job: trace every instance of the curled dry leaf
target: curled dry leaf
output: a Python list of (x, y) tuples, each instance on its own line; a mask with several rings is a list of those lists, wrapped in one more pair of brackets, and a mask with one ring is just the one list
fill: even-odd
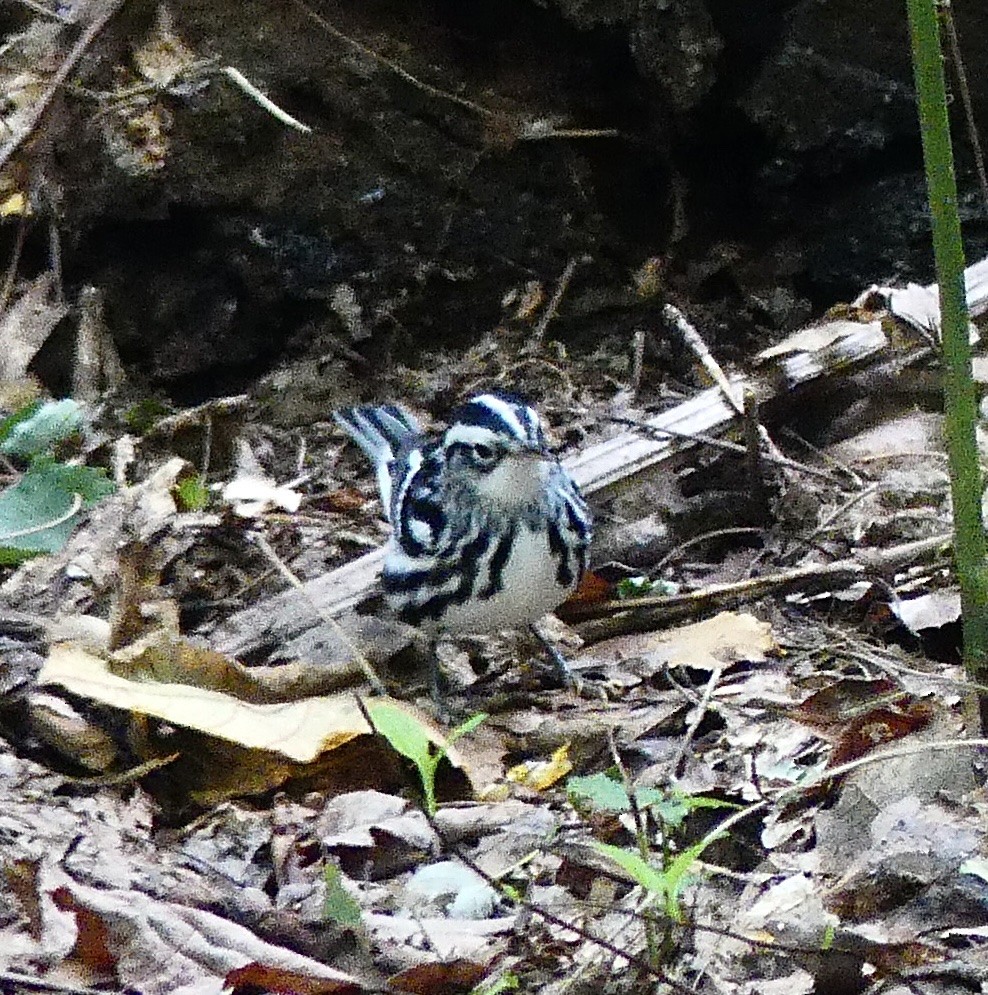
[[(230, 797), (268, 791), (294, 777), (316, 778), (325, 791), (339, 791), (359, 787), (396, 788), (408, 782), (405, 768), (390, 748), (368, 728), (354, 694), (306, 697), (296, 701), (246, 701), (214, 688), (196, 686), (196, 652), (212, 659), (219, 655), (173, 637), (180, 651), (154, 664), (141, 670), (142, 679), (132, 679), (115, 672), (107, 660), (70, 644), (54, 645), (38, 678), (39, 684), (62, 687), (86, 701), (133, 714), (137, 732), (144, 728), (146, 717), (161, 719), (171, 731), (164, 742), (133, 736), (139, 747), (138, 761), (180, 752), (182, 758), (169, 768), (178, 792), (193, 804), (212, 804)], [(167, 682), (149, 678), (159, 665), (171, 677)], [(441, 746), (442, 736), (429, 732), (431, 740)], [(250, 687), (244, 677), (239, 686)]]
[(52, 896), (58, 908), (74, 915), (79, 937), (74, 952), (84, 967), (97, 974), (112, 973), (123, 986), (152, 995), (220, 993), (242, 985), (259, 985), (270, 991), (325, 995), (355, 995), (365, 988), (356, 978), (312, 959), (265, 942), (245, 928), (208, 912), (158, 900), (136, 891), (97, 889), (74, 882), (57, 888)]

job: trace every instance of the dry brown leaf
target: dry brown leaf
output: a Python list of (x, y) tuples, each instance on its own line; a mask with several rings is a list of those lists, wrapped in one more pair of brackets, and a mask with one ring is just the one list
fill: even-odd
[(461, 958), (453, 961), (442, 963), (419, 965), (398, 973), (388, 979), (389, 986), (397, 991), (412, 993), (416, 995), (450, 995), (454, 992), (468, 992), (476, 986), (487, 973), (490, 966)]
[(93, 888), (73, 881), (56, 889), (52, 896), (58, 908), (73, 914), (80, 936), (73, 954), (93, 971), (104, 973), (112, 969), (121, 985), (152, 995), (207, 995), (227, 991), (233, 986), (261, 980), (268, 991), (348, 995), (362, 991), (364, 986), (351, 976), (312, 959), (263, 941), (245, 928), (208, 912), (158, 900), (137, 891)]
[(58, 300), (55, 294), (56, 276), (47, 271), (36, 278), (0, 318), (0, 381), (19, 380), (26, 375), (29, 364), (57, 325), (69, 312), (68, 305)]

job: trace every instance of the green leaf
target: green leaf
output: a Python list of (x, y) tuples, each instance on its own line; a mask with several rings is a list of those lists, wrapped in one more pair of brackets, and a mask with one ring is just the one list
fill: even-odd
[(567, 782), (567, 793), (575, 805), (582, 798), (594, 809), (598, 811), (620, 812), (629, 811), (631, 806), (628, 794), (623, 784), (603, 773), (598, 773), (593, 775), (570, 777)]
[(353, 928), (359, 926), (362, 920), (362, 914), (360, 906), (350, 893), (343, 887), (341, 870), (334, 864), (330, 863), (325, 866), (324, 875), (326, 890), (324, 913), (326, 918), (340, 925)]
[(413, 716), (389, 703), (380, 701), (369, 701), (367, 705), (375, 730), (387, 740), (393, 749), (413, 762), (417, 767), (422, 785), (426, 812), (432, 816), (435, 812), (435, 774), (441, 757), (433, 754), (433, 745), (427, 727)]
[(695, 796), (676, 791), (663, 793), (652, 789), (645, 789), (638, 795), (641, 807), (650, 806), (660, 820), (669, 828), (679, 828), (687, 816), (693, 812), (701, 809), (740, 808), (737, 804), (704, 796)]
[(57, 401), (48, 401), (38, 405), (29, 406), (30, 414), (11, 425), (3, 424), (7, 431), (0, 445), (0, 453), (28, 460), (52, 454), (58, 445), (80, 432), (83, 426), (82, 412), (78, 403), (70, 398)]
[(642, 575), (622, 578), (616, 585), (616, 595), (619, 600), (628, 600), (649, 595), (671, 596), (679, 592), (680, 585), (670, 581), (660, 579), (654, 580)]
[(598, 851), (611, 859), (623, 869), (641, 886), (664, 901), (666, 914), (675, 921), (682, 921), (682, 912), (679, 905), (679, 896), (690, 879), (688, 873), (703, 851), (717, 836), (705, 839), (677, 855), (661, 870), (646, 862), (638, 852), (598, 842), (592, 844)]
[(0, 421), (0, 443), (4, 443), (16, 426), (29, 419), (36, 413), (41, 406), (42, 401), (32, 401)]
[(672, 860), (664, 872), (665, 882), (665, 901), (667, 916), (679, 922), (682, 917), (678, 899), (690, 878), (688, 873), (705, 848), (718, 836), (709, 839), (703, 840), (679, 854)]
[(210, 491), (201, 477), (197, 475), (191, 475), (179, 481), (175, 490), (178, 508), (182, 511), (201, 511), (207, 506), (210, 498)]
[(592, 842), (593, 847), (601, 853), (608, 857), (624, 870), (641, 886), (651, 893), (664, 896), (667, 890), (665, 873), (648, 863), (635, 851), (599, 842)]
[(167, 415), (169, 411), (168, 407), (157, 398), (148, 398), (140, 401), (135, 404), (123, 414), (123, 422), (129, 429), (137, 434), (142, 435), (149, 431), (159, 419)]
[(519, 990), (520, 986), (520, 978), (515, 974), (509, 971), (493, 979), (483, 981), (473, 989), (471, 995), (501, 995), (502, 992)]
[(487, 713), (480, 712), (470, 717), (448, 734), (446, 745), (447, 748), (460, 738), (472, 732), (489, 717)]
[[(115, 488), (101, 469), (44, 462), (33, 464), (16, 484), (0, 493), (0, 564), (16, 564), (36, 554), (55, 552), (63, 546), (77, 524), (81, 512), (112, 492)], [(78, 509), (70, 514), (77, 501), (75, 495), (82, 499)]]
[(646, 576), (639, 575), (623, 578), (617, 583), (616, 590), (617, 597), (622, 600), (631, 599), (649, 594), (652, 590), (654, 585), (651, 579)]
[(429, 759), (432, 742), (427, 727), (421, 722), (407, 712), (387, 702), (379, 701), (368, 701), (367, 707), (376, 731), (387, 739), (390, 745), (399, 753), (417, 764), (424, 759)]

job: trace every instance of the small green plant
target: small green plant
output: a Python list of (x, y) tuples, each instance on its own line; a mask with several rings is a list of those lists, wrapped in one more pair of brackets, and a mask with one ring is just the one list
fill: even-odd
[(678, 593), (679, 586), (671, 582), (662, 580), (654, 580), (642, 574), (621, 579), (616, 586), (616, 595), (619, 600), (629, 600), (649, 595), (658, 596), (669, 596)]
[(360, 905), (344, 887), (342, 883), (342, 873), (339, 867), (334, 863), (327, 863), (324, 869), (324, 878), (326, 886), (326, 892), (324, 906), (324, 914), (326, 919), (348, 928), (354, 928), (360, 925), (362, 913)]
[(612, 860), (634, 879), (637, 884), (663, 902), (665, 913), (669, 919), (677, 923), (682, 921), (683, 917), (679, 899), (683, 890), (690, 880), (689, 871), (711, 840), (704, 840), (673, 857), (662, 869), (658, 869), (633, 850), (599, 842), (592, 843), (595, 849)]
[(444, 744), (437, 747), (427, 726), (408, 712), (385, 701), (369, 701), (366, 706), (376, 732), (383, 736), (396, 751), (410, 760), (416, 765), (422, 785), (425, 810), (430, 817), (436, 813), (435, 781), (438, 768), (449, 749), (457, 739), (475, 730), (487, 717), (486, 713), (478, 713), (450, 732)]
[[(667, 920), (678, 923), (684, 920), (679, 898), (690, 879), (690, 871), (696, 861), (717, 835), (712, 833), (693, 846), (676, 851), (672, 836), (683, 824), (689, 814), (700, 809), (738, 808), (733, 804), (701, 796), (693, 796), (680, 792), (646, 788), (636, 791), (633, 800), (625, 783), (604, 773), (573, 777), (566, 783), (570, 799), (578, 809), (622, 813), (636, 813), (636, 847), (622, 847), (600, 842), (593, 843), (594, 848), (619, 866), (656, 901), (661, 902)], [(657, 966), (660, 962), (660, 946), (656, 938), (656, 920), (646, 912), (645, 923), (646, 937), (651, 959)], [(654, 818), (660, 825), (661, 850), (653, 847), (643, 819)]]
[(210, 497), (210, 491), (202, 477), (198, 475), (191, 475), (179, 481), (174, 490), (174, 494), (179, 511), (190, 512), (201, 511), (207, 507)]
[(507, 991), (517, 991), (520, 987), (520, 980), (514, 972), (507, 971), (492, 979), (483, 981), (472, 990), (471, 995), (499, 995)]
[(102, 469), (63, 462), (59, 457), (81, 435), (83, 420), (81, 409), (74, 400), (32, 402), (0, 422), (0, 453), (27, 467), (15, 483), (0, 493), (0, 565), (13, 565), (39, 554), (56, 552), (64, 545), (77, 523), (82, 512), (113, 491), (114, 486)]
[(123, 422), (129, 429), (137, 434), (142, 435), (149, 431), (157, 421), (169, 413), (169, 409), (161, 400), (154, 398), (146, 398), (136, 403), (123, 413)]

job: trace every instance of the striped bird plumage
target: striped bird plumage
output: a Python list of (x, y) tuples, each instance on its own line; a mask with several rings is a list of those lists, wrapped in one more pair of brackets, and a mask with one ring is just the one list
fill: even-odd
[(382, 502), (393, 529), (381, 578), (387, 600), (400, 619), (423, 628), (452, 634), (485, 632), (527, 625), (558, 606), (577, 585), (586, 566), (591, 533), (591, 517), (574, 481), (547, 448), (542, 423), (536, 411), (516, 396), (489, 392), (472, 398), (454, 413), (444, 433), (426, 436), (410, 413), (395, 405), (354, 407), (337, 412), (336, 419), (375, 465)]

